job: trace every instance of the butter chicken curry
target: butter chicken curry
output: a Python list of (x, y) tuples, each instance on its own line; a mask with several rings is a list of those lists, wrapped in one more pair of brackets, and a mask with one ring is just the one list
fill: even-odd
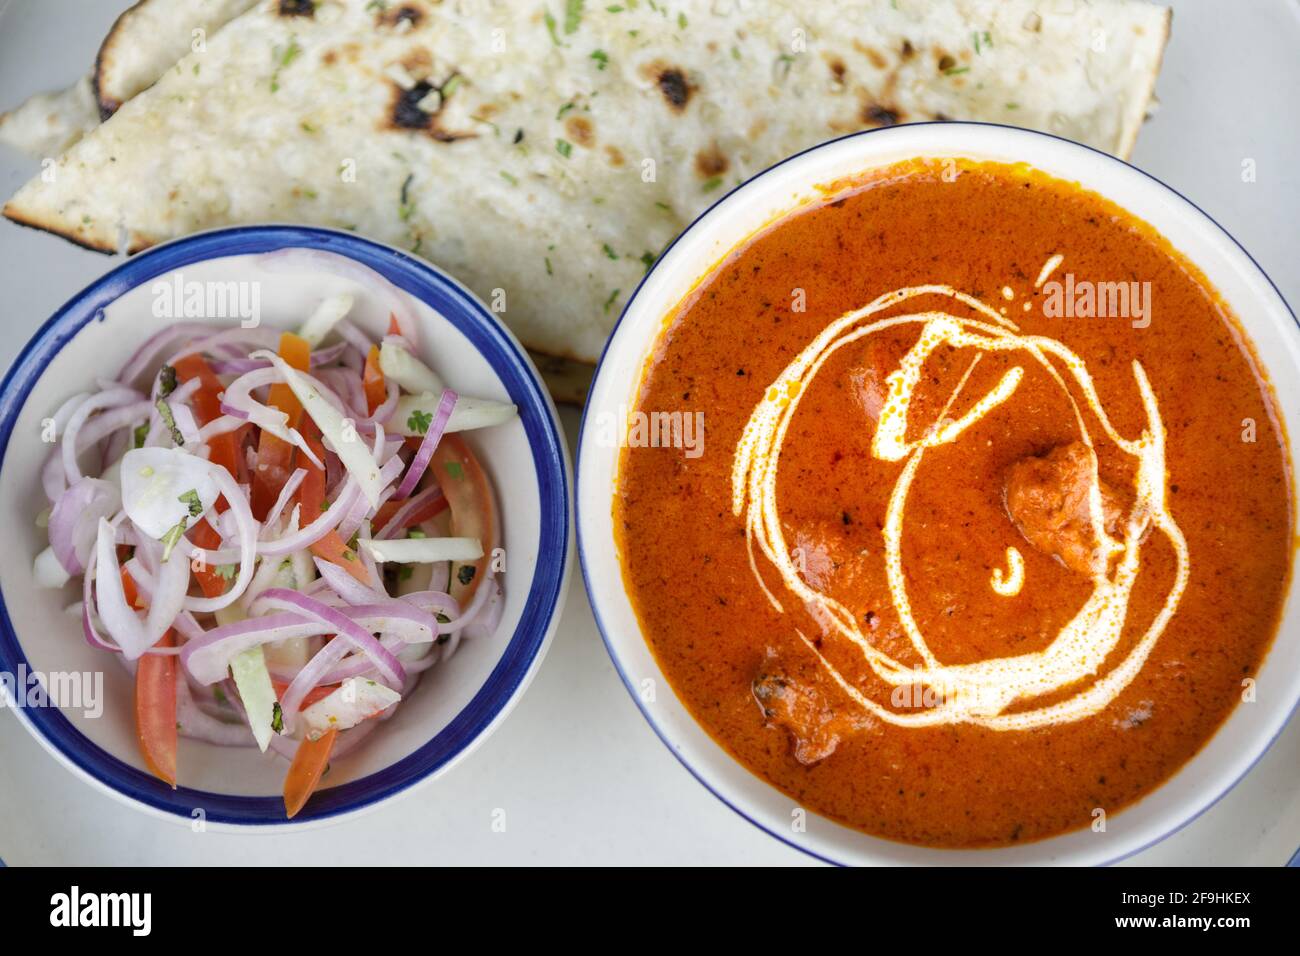
[(916, 160), (843, 184), (756, 234), (717, 266), (672, 313), (645, 369), (636, 409), (651, 425), (703, 413), (703, 447), (691, 453), (630, 437), (621, 459), (614, 508), (625, 581), (648, 642), (677, 694), (707, 731), (740, 762), (811, 810), (880, 837), (942, 847), (1006, 846), (1082, 827), (1146, 795), (1198, 751), (1243, 696), (1276, 631), (1292, 558), (1291, 480), (1279, 417), (1242, 331), (1202, 275), (1151, 228), (1095, 194), (1020, 166)]

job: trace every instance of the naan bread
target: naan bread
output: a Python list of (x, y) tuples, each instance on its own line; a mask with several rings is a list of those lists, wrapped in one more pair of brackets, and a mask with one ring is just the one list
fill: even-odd
[(255, 0), (140, 0), (118, 18), (99, 50), (92, 77), (101, 115), (106, 118), (128, 100), (149, 87), (184, 55), (206, 44), (207, 35), (254, 5)]
[(52, 176), (32, 180), (3, 209), (7, 217), (104, 250), (135, 250), (194, 231), (227, 224), (290, 220), (354, 230), (423, 255), (462, 279), (493, 307), (531, 349), (592, 363), (635, 284), (664, 245), (725, 190), (793, 152), (849, 131), (917, 120), (979, 118), (1045, 129), (1122, 155), (1130, 148), (1148, 103), (1169, 27), (1167, 9), (1128, 0), (936, 0), (867, 0), (830, 4), (728, 0), (682, 3), (489, 0), (405, 0), (265, 0), (209, 37), (205, 52), (188, 54), (59, 160)]
[(88, 75), (64, 90), (34, 95), (18, 107), (0, 115), (0, 142), (37, 159), (52, 158), (57, 156), (99, 125), (100, 119), (91, 79)]
[(152, 85), (160, 75), (194, 47), (206, 43), (206, 35), (251, 7), (256, 0), (140, 0), (119, 17), (99, 49), (92, 72), (63, 91), (37, 94), (13, 110), (0, 115), (0, 142), (38, 159), (57, 156), (95, 128), (123, 102)]

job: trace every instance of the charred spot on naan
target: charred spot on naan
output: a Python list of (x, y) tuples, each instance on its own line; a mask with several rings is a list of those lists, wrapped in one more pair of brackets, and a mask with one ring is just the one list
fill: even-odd
[(647, 76), (659, 91), (670, 109), (679, 114), (684, 111), (698, 87), (688, 79), (685, 71), (681, 68), (660, 60), (654, 60), (642, 68), (643, 75)]
[(404, 23), (409, 23), (411, 27), (418, 26), (424, 17), (424, 12), (418, 7), (410, 3), (404, 3), (397, 7), (390, 9), (380, 8), (376, 16), (376, 25), (394, 28), (398, 28)]
[(564, 123), (565, 132), (570, 141), (584, 148), (590, 148), (595, 145), (596, 139), (593, 124), (589, 118), (581, 115), (569, 117)]
[(888, 66), (888, 60), (880, 51), (873, 47), (865, 46), (860, 48), (876, 70), (885, 70)]
[[(432, 53), (426, 47), (418, 46), (411, 49), (400, 61), (402, 67), (411, 77), (428, 78), (434, 71), (434, 62)], [(454, 72), (443, 85), (451, 84)]]
[[(388, 129), (411, 132), (424, 132), (437, 142), (451, 142), (477, 137), (474, 132), (448, 130), (441, 126), (440, 117), (450, 96), (449, 90), (459, 82), (459, 74), (454, 72), (441, 84), (436, 86), (427, 79), (418, 81), (408, 89), (393, 82), (390, 110), (383, 125)], [(437, 95), (437, 108), (431, 111), (426, 110), (424, 105), (432, 93)]]
[(847, 67), (842, 58), (833, 54), (825, 60), (832, 76), (832, 82), (837, 86), (844, 86), (847, 74)]
[(283, 17), (314, 17), (316, 6), (314, 0), (279, 0), (278, 14)]
[(901, 111), (876, 103), (868, 103), (863, 108), (861, 116), (862, 122), (867, 125), (877, 127), (882, 127), (898, 125), (902, 120)]
[(721, 151), (715, 141), (708, 148), (698, 151), (695, 158), (695, 168), (698, 175), (702, 178), (707, 180), (725, 174), (730, 166), (727, 156)]

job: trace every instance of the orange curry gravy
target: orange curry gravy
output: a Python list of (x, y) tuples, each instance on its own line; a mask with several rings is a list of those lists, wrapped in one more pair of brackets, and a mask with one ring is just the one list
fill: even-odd
[[(1196, 753), (1242, 697), (1244, 680), (1257, 672), (1277, 627), (1292, 556), (1291, 484), (1281, 425), (1242, 334), (1202, 276), (1150, 228), (1095, 194), (1021, 167), (968, 163), (948, 182), (940, 164), (916, 161), (850, 183), (762, 230), (722, 261), (670, 315), (644, 374), (636, 409), (647, 414), (704, 412), (703, 453), (631, 441), (622, 454), (614, 513), (626, 586), (659, 664), (692, 714), (736, 759), (806, 808), (881, 837), (933, 846), (978, 847), (1030, 841), (1088, 825), (1145, 795)], [(889, 579), (888, 511), (909, 458), (874, 454), (873, 445), (901, 364), (923, 334), (917, 321), (886, 327), (835, 349), (802, 388), (781, 443), (774, 501), (802, 595), (747, 537), (747, 507), (733, 508), (733, 467), (744, 426), (793, 361), (834, 321), (894, 290), (935, 283), (982, 301), (1000, 321), (949, 295), (926, 293), (882, 309), (867, 321), (931, 311), (1059, 341), (1083, 362), (1118, 438), (1137, 441), (1149, 425), (1133, 362), (1146, 372), (1165, 432), (1163, 489), (1141, 498), (1136, 460), (1113, 441), (1062, 360), (1051, 361), (1060, 380), (1025, 350), (990, 350), (944, 341), (925, 357), (912, 390), (902, 439), (913, 447), (963, 415), (1009, 376), (1021, 375), (1012, 393), (951, 440), (926, 447), (907, 491), (897, 548), (910, 617), (939, 667), (1044, 653), (1091, 598), (1100, 578), (1118, 577), (1121, 551), (1101, 557), (1090, 489), (1097, 486), (1102, 525), (1139, 555), (1115, 638), (1097, 667), (1047, 690), (926, 724), (898, 725), (869, 707), (915, 716), (939, 706), (920, 680), (888, 680), (807, 595), (835, 602), (872, 647), (906, 669), (926, 666), (905, 625)], [(1134, 299), (1128, 317), (1046, 316), (1052, 282), (1065, 283), (1150, 282), (1145, 328)], [(1186, 541), (1186, 576), (1172, 614), (1146, 655), (1134, 655), (1178, 587), (1180, 561), (1171, 535), (1152, 525), (1155, 500)], [(1138, 669), (1083, 717), (1088, 692), (1136, 658)], [(1020, 587), (993, 588), (1014, 578), (1012, 547), (1024, 569)], [(1040, 288), (1040, 271), (1056, 255), (1063, 257)]]

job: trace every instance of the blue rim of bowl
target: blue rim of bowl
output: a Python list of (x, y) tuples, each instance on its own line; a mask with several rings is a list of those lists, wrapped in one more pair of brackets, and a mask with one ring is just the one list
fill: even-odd
[[(394, 764), (365, 777), (318, 792), (293, 821), (287, 820), (281, 798), (227, 795), (183, 787), (173, 790), (152, 776), (116, 758), (84, 737), (57, 708), (27, 708), (21, 713), (48, 743), (83, 772), (132, 800), (188, 820), (199, 807), (209, 822), (239, 825), (298, 825), (351, 813), (394, 796), (431, 775), (472, 745), (513, 699), (542, 648), (562, 594), (570, 537), (565, 449), (551, 405), (538, 376), (517, 342), (467, 289), (427, 263), (392, 248), (346, 233), (299, 226), (251, 226), (216, 230), (185, 238), (140, 254), (97, 280), (59, 309), (28, 342), (0, 384), (0, 469), (18, 416), (51, 359), (89, 322), (102, 319), (102, 310), (126, 292), (155, 277), (200, 261), (295, 247), (335, 252), (371, 267), (390, 282), (434, 308), (486, 358), (518, 407), (538, 477), (540, 505), (539, 558), (521, 618), (501, 659), (471, 701), (432, 740)], [(13, 673), (26, 660), (0, 593), (0, 669)]]
[[(847, 140), (874, 135), (890, 135), (893, 130), (924, 126), (965, 127), (991, 127), (1054, 140), (1088, 151), (1140, 174), (1189, 205), (1228, 238), (1264, 278), (1300, 328), (1300, 321), (1279, 288), (1244, 246), (1200, 206), (1155, 176), (1128, 162), (1096, 148), (1050, 133), (997, 123), (969, 121), (928, 121), (854, 132), (807, 148), (763, 170), (726, 192), (695, 218), (663, 251), (641, 280), (625, 304), (607, 339), (593, 376), (591, 394), (604, 366), (612, 342), (638, 295), (671, 249), (676, 245), (719, 205), (763, 176), (807, 154)], [(717, 799), (747, 822), (777, 840), (819, 861), (836, 866), (849, 865), (817, 852), (763, 825), (726, 797), (686, 760), (655, 720), (623, 666), (609, 638), (592, 590), (582, 533), (580, 494), (575, 494), (575, 522), (578, 529), (579, 562), (589, 603), (604, 645), (618, 674), (641, 714), (661, 741), (691, 775)], [(1300, 707), (1299, 699), (1292, 706), (1291, 714), (1241, 775), (1193, 815), (1142, 846), (1113, 858), (1100, 865), (1112, 865), (1144, 851), (1168, 838), (1200, 817), (1244, 779), (1273, 744)], [(584, 409), (578, 437), (574, 473), (580, 476), (584, 441), (590, 407), (590, 403)], [(1288, 865), (1300, 866), (1300, 850)]]

